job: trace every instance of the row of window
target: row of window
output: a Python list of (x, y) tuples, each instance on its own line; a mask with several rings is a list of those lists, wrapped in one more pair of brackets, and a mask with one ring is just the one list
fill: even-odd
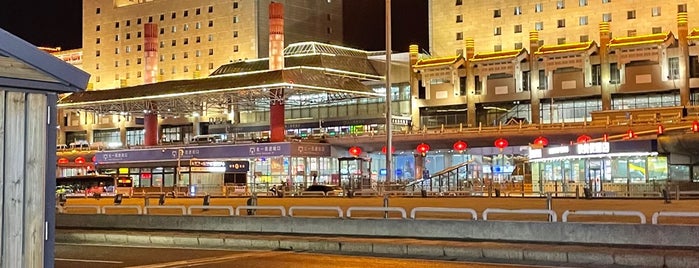
[[(194, 11), (195, 15), (201, 15), (202, 13), (202, 8), (196, 8)], [(183, 17), (188, 17), (189, 15), (189, 10), (185, 10), (181, 12)], [(239, 7), (239, 2), (235, 1), (237, 2), (233, 2), (232, 8), (234, 9), (238, 9)], [(208, 13), (212, 13), (214, 12), (214, 8), (213, 6), (209, 6), (207, 7)], [(171, 19), (176, 19), (177, 17), (177, 12), (171, 12)], [(159, 18), (161, 22), (165, 20), (165, 14), (160, 14)], [(126, 25), (127, 27), (131, 25), (131, 21), (126, 19), (125, 23), (125, 27)], [(101, 8), (97, 7), (99, 8), (96, 8), (96, 14), (101, 14)], [(138, 26), (142, 23), (142, 19), (138, 17), (137, 22)], [(120, 22), (116, 22), (115, 24), (115, 28), (119, 28), (120, 26)], [(154, 17), (150, 16), (148, 18), (148, 22), (152, 22)]]
[[(131, 46), (126, 46), (124, 50), (126, 54), (131, 52)], [(213, 57), (214, 53), (214, 49), (210, 48), (209, 50), (208, 48), (208, 55)], [(200, 50), (196, 50), (194, 55), (199, 58), (202, 54)], [(233, 45), (233, 52), (239, 52), (239, 46), (237, 45)], [(101, 50), (96, 50), (96, 57), (100, 57), (101, 55)], [(115, 54), (120, 54), (120, 48), (115, 48)], [(137, 45), (137, 51), (141, 51), (142, 50), (142, 46), (141, 45)], [(189, 53), (188, 52), (184, 52), (184, 58), (188, 58)], [(172, 58), (174, 61), (175, 57), (175, 54), (173, 54)], [(161, 57), (161, 61), (165, 60), (164, 59), (162, 54)], [(140, 59), (139, 57), (137, 64), (140, 64)], [(163, 48), (164, 46), (162, 42), (160, 47)], [(175, 46), (175, 42), (173, 39), (173, 46)]]
[[(661, 7), (652, 7), (651, 10), (651, 17), (661, 16)], [(544, 11), (544, 7), (543, 3), (536, 3), (534, 6), (534, 13), (540, 13)], [(558, 0), (556, 3), (556, 9), (558, 10), (565, 9), (566, 5), (566, 0)], [(514, 6), (513, 9), (513, 15), (518, 16), (523, 14), (522, 6)], [(636, 10), (631, 10), (627, 12), (627, 19), (636, 19)], [(678, 12), (687, 12), (687, 4), (685, 3), (683, 4), (678, 4)], [(493, 17), (498, 18), (502, 17), (502, 9), (493, 10)], [(578, 6), (583, 7), (588, 6), (588, 0), (578, 0)], [(464, 4), (462, 0), (456, 0), (456, 6), (460, 6)], [(610, 0), (602, 0), (603, 5), (612, 1)]]
[[(129, 72), (122, 74), (117, 73), (114, 80), (131, 79), (131, 76)], [(194, 68), (194, 71), (201, 71), (202, 69), (201, 65), (200, 64), (196, 64)], [(183, 66), (183, 72), (186, 73), (190, 72), (190, 67), (188, 66)], [(142, 72), (137, 70), (135, 79), (136, 78), (141, 78), (142, 76)], [(173, 66), (171, 70), (171, 74), (176, 74), (177, 72), (177, 67)], [(208, 70), (213, 70), (214, 68), (214, 64), (209, 62), (208, 66)], [(95, 82), (101, 82), (101, 76), (97, 75), (95, 77)], [(161, 75), (165, 75), (165, 69), (160, 68), (162, 69), (159, 69), (159, 74)]]
[[(579, 35), (579, 41), (581, 43), (590, 41), (589, 35)], [(651, 31), (653, 34), (657, 34), (662, 33), (662, 27), (653, 27)], [(637, 30), (633, 29), (627, 31), (627, 37), (632, 37), (637, 35)], [(561, 45), (567, 43), (567, 39), (564, 37), (560, 38), (557, 38), (557, 43), (555, 44)], [(456, 32), (456, 40), (459, 41), (464, 39), (463, 32)], [(502, 44), (494, 45), (494, 52), (502, 51)], [(521, 49), (523, 44), (522, 42), (515, 42), (514, 45), (514, 49)], [(497, 36), (502, 34), (499, 26), (495, 30), (495, 35)], [(541, 39), (537, 41), (539, 47), (544, 45), (544, 41), (545, 40)], [(519, 29), (515, 28), (515, 33), (521, 33), (521, 24)], [(611, 38), (612, 33), (609, 33)], [(459, 54), (459, 51), (456, 52)]]
[[(182, 27), (183, 31), (188, 31), (190, 27), (189, 28), (189, 24), (185, 23)], [(195, 25), (195, 29), (200, 29), (203, 27), (202, 26), (201, 22), (196, 22)], [(240, 21), (239, 17), (234, 15), (233, 19), (233, 23), (239, 23)], [(176, 33), (177, 31), (177, 26), (173, 25), (172, 27), (171, 25), (171, 33)], [(165, 28), (160, 27), (159, 32), (160, 36), (165, 34)], [(213, 20), (209, 20), (208, 23), (208, 27), (213, 27), (214, 23)], [(126, 32), (125, 36), (126, 40), (131, 38), (131, 33)], [(141, 38), (142, 36), (142, 32), (138, 30), (136, 39), (137, 38)], [(116, 35), (115, 36), (115, 41), (119, 41), (120, 39), (120, 35), (118, 34)], [(96, 27), (96, 31), (100, 31), (101, 27), (102, 26), (98, 25)], [(236, 38), (237, 36), (237, 31), (235, 31), (236, 33)], [(99, 39), (98, 37), (98, 42), (96, 43), (99, 43)]]

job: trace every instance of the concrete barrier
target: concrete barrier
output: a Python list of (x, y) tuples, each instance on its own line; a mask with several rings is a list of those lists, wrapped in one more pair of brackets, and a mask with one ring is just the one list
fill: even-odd
[(282, 217), (189, 217), (162, 215), (116, 215), (56, 214), (56, 228), (78, 228), (191, 231), (253, 232), (274, 234), (333, 235), (359, 236), (402, 237), (461, 240), (488, 240), (526, 242), (650, 246), (699, 248), (696, 237), (699, 232), (699, 226), (678, 225), (580, 223), (499, 221), (427, 220), (344, 219), (332, 218)]

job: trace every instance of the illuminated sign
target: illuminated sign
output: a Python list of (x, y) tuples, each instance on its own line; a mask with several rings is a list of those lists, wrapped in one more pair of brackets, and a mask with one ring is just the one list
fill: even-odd
[(542, 149), (531, 149), (530, 147), (528, 156), (530, 159), (541, 158), (542, 156)]
[(578, 154), (590, 154), (609, 153), (610, 151), (610, 144), (607, 142), (596, 142), (594, 143), (589, 143), (577, 144), (577, 145), (576, 149)]
[(569, 153), (569, 147), (567, 146), (559, 146), (561, 147), (556, 147), (548, 148), (548, 154), (562, 154)]

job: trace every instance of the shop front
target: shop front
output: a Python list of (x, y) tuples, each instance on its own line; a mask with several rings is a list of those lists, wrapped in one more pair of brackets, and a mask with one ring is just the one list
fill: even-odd
[(595, 192), (651, 192), (657, 190), (658, 185), (666, 181), (668, 177), (668, 162), (666, 156), (658, 155), (655, 141), (640, 141), (596, 142), (578, 144), (566, 146), (553, 146), (539, 149), (529, 148), (529, 160), (531, 168), (533, 189), (537, 190), (542, 194), (547, 192), (566, 193), (580, 192), (583, 188), (588, 188)]

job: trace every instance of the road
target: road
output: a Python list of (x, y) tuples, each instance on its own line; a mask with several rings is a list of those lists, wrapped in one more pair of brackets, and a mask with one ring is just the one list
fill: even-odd
[[(699, 206), (699, 200), (674, 200), (669, 205), (660, 199), (592, 199), (554, 198), (552, 202), (553, 208), (559, 216), (566, 210), (623, 210), (640, 211), (649, 219), (657, 211), (696, 211)], [(471, 208), (477, 211), (479, 216), (487, 208), (520, 209), (546, 209), (546, 198), (507, 198), (467, 197), (463, 198), (447, 197), (438, 198), (432, 197), (427, 198), (411, 197), (390, 197), (388, 206), (395, 207), (401, 207), (409, 211), (415, 207), (458, 207)], [(383, 197), (363, 197), (351, 198), (329, 197), (322, 198), (310, 197), (287, 197), (283, 198), (269, 197), (260, 197), (257, 205), (272, 206), (285, 206), (287, 210), (291, 206), (338, 206), (344, 211), (351, 206), (383, 206)], [(638, 217), (602, 216), (570, 216), (569, 221), (606, 222), (617, 222), (638, 223)], [(104, 206), (113, 204), (113, 198), (103, 198), (99, 200), (91, 198), (72, 198), (67, 201), (67, 206), (92, 205)], [(546, 221), (548, 217), (537, 215), (503, 215), (491, 215), (488, 220), (525, 220)], [(181, 205), (186, 207), (203, 204), (203, 198), (167, 198), (164, 204), (170, 206)], [(246, 205), (247, 198), (211, 198), (210, 206), (236, 206)], [(662, 218), (661, 223), (699, 224), (699, 218), (681, 218)], [(420, 213), (417, 218), (439, 217), (444, 218), (463, 218), (467, 215), (455, 213), (446, 214)], [(136, 205), (144, 206), (144, 198), (124, 198), (122, 206)], [(333, 212), (315, 211), (297, 213), (301, 216), (333, 216)], [(135, 209), (111, 209), (106, 212), (112, 214), (135, 214)], [(196, 211), (195, 214), (212, 215), (225, 215), (226, 210), (213, 210), (206, 211)], [(168, 214), (181, 213), (176, 210), (149, 210), (149, 214)], [(373, 217), (382, 216), (381, 212), (373, 213), (352, 213), (358, 217)], [(95, 213), (95, 209), (76, 209), (68, 210), (69, 213)], [(279, 211), (258, 211), (258, 215), (278, 215)], [(149, 204), (157, 206), (157, 199), (152, 199)], [(396, 217), (399, 215), (391, 213), (390, 217)]]
[(460, 260), (437, 260), (405, 259), (385, 257), (336, 255), (286, 251), (239, 251), (192, 249), (155, 248), (121, 247), (115, 247), (88, 245), (57, 244), (55, 254), (55, 268), (90, 267), (114, 268), (119, 267), (143, 268), (190, 267), (213, 268), (218, 267), (233, 267), (256, 268), (281, 267), (330, 268), (377, 268), (381, 267), (402, 268), (426, 267), (435, 268), (485, 268), (508, 267), (514, 268), (531, 267), (563, 267), (561, 266), (524, 265), (492, 263), (479, 263)]

